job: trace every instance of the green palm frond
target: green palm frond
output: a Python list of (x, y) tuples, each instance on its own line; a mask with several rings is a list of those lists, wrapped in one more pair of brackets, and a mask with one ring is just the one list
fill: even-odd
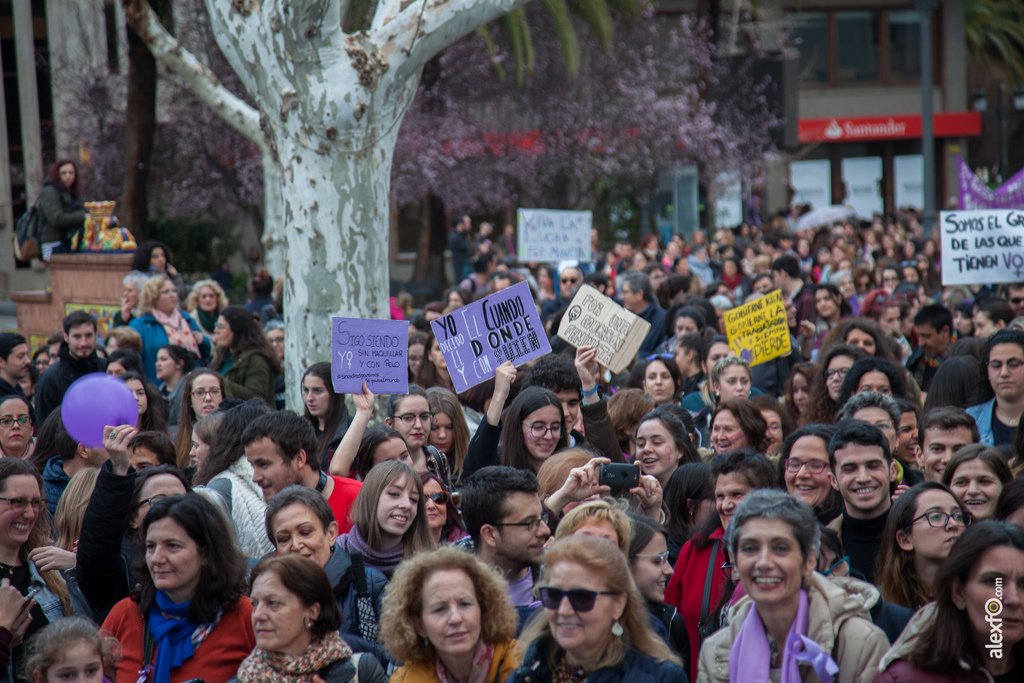
[(511, 49), (516, 61), (516, 84), (520, 88), (524, 85), (526, 73), (532, 72), (535, 56), (525, 10), (522, 6), (503, 16), (503, 21), (508, 37)]
[(965, 14), (965, 34), (968, 50), (971, 56), (989, 63), (1019, 83), (1024, 82), (1024, 5), (1018, 0), (966, 0), (964, 8)]
[(608, 0), (573, 0), (573, 6), (585, 19), (596, 37), (603, 52), (609, 53), (612, 47), (614, 29)]
[(569, 8), (565, 0), (541, 0), (553, 23), (557, 39), (560, 45), (567, 71), (572, 76), (578, 75), (579, 63), (580, 56), (577, 38), (571, 20)]
[(492, 66), (494, 68), (500, 82), (505, 84), (507, 76), (503, 66), (497, 58), (497, 47), (489, 26), (482, 26), (477, 29), (477, 33), (484, 41), (486, 50), (491, 60)]

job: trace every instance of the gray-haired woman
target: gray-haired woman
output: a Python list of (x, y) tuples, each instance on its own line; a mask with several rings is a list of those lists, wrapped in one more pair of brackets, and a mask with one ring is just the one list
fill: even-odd
[(861, 595), (849, 593), (814, 571), (821, 539), (819, 524), (812, 509), (783, 491), (763, 489), (749, 493), (737, 508), (725, 536), (725, 543), (747, 595), (735, 605), (730, 624), (707, 639), (700, 650), (699, 681), (720, 681), (779, 680), (788, 683), (833, 678), (839, 683), (870, 683), (889, 644), (883, 632), (871, 623), (867, 604)]
[(126, 326), (138, 313), (139, 296), (143, 287), (151, 275), (140, 271), (130, 271), (123, 279), (122, 283), (123, 287), (120, 310), (115, 313), (111, 327)]

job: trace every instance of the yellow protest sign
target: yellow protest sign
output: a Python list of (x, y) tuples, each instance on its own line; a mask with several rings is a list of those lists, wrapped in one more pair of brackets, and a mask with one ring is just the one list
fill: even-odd
[(790, 334), (781, 290), (776, 290), (756, 300), (725, 312), (724, 319), (726, 333), (732, 353), (745, 360), (752, 366), (790, 353)]

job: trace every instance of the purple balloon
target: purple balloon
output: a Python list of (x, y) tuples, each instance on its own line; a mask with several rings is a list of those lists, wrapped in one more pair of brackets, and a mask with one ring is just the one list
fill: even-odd
[(132, 392), (123, 379), (101, 373), (91, 373), (78, 379), (68, 388), (61, 405), (61, 417), (67, 432), (78, 442), (92, 448), (103, 448), (104, 426), (136, 425), (139, 417), (138, 405)]

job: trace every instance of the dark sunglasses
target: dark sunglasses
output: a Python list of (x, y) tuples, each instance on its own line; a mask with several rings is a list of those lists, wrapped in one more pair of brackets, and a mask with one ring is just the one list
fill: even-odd
[(449, 499), (449, 494), (443, 491), (438, 493), (428, 494), (425, 496), (437, 505), (446, 505)]
[(538, 588), (539, 599), (545, 608), (555, 610), (559, 608), (564, 597), (568, 597), (571, 608), (577, 612), (587, 612), (593, 610), (598, 595), (618, 595), (616, 591), (595, 591), (584, 589), (578, 589), (564, 590), (548, 586)]

